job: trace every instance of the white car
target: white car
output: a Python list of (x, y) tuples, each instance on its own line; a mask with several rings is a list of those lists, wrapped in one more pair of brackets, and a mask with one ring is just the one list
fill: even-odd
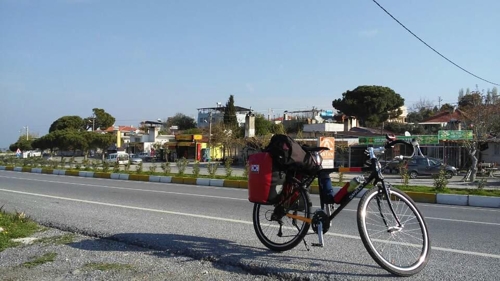
[(135, 154), (129, 154), (130, 165), (131, 164), (139, 164), (143, 162), (142, 158), (139, 157)]

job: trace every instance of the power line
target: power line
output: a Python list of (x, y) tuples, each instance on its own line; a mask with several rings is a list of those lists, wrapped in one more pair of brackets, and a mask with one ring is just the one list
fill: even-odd
[(449, 59), (445, 56), (432, 47), (414, 33), (403, 24), (390, 13), (375, 0), (371, 0), (377, 5), (386, 13), (399, 24), (411, 34), (415, 37), (425, 45), (436, 53), (443, 58), (460, 69), (469, 74), (481, 80), (494, 85), (499, 86), (500, 86), (500, 84), (496, 83), (490, 81), (480, 77), (469, 71), (465, 69)]

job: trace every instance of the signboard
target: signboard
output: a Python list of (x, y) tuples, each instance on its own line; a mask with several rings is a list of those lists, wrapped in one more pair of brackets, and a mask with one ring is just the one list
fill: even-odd
[(174, 136), (177, 141), (192, 141), (193, 139), (193, 135), (179, 134)]
[[(416, 135), (414, 136), (397, 136), (396, 138), (399, 140), (403, 140), (411, 142), (411, 140), (415, 138), (421, 145), (424, 144), (439, 144), (439, 139), (437, 135)], [(381, 145), (385, 144), (387, 140), (386, 140), (385, 136), (381, 136), (379, 137), (360, 137), (358, 140), (359, 144), (364, 144), (369, 145), (367, 144), (376, 145)]]
[(473, 138), (473, 131), (471, 130), (439, 130), (438, 133), (439, 140), (472, 140)]
[(21, 157), (21, 153), (22, 153), (20, 149), (18, 148), (16, 151), (16, 157), (19, 157), (17, 158)]
[(193, 136), (193, 140), (202, 140), (202, 135), (196, 134), (194, 135)]
[(327, 147), (331, 150), (324, 150), (320, 153), (323, 159), (323, 164), (321, 165), (325, 168), (334, 168), (334, 164), (335, 144), (335, 138), (333, 137), (320, 137), (318, 140), (318, 146), (323, 147)]

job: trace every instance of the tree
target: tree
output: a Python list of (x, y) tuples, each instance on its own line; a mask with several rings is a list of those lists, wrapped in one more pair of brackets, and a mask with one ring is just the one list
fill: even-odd
[(175, 116), (167, 118), (166, 127), (169, 128), (172, 126), (178, 126), (179, 131), (180, 130), (186, 130), (194, 128), (196, 128), (196, 123), (194, 119), (194, 118), (188, 116), (181, 113), (177, 113)]
[(268, 134), (272, 131), (271, 130), (273, 124), (271, 121), (267, 120), (263, 114), (256, 114), (255, 117), (255, 135), (258, 136), (263, 136)]
[(399, 116), (402, 112), (399, 108), (404, 105), (404, 99), (390, 88), (381, 86), (359, 86), (351, 91), (347, 91), (342, 94), (342, 99), (333, 100), (332, 105), (334, 108), (349, 116), (355, 116), (359, 121), (361, 126), (366, 126), (367, 122), (375, 124), (379, 124), (389, 119)]
[(94, 130), (99, 129), (104, 130), (114, 125), (116, 120), (113, 116), (108, 113), (103, 109), (98, 108), (94, 108), (92, 109), (93, 113), (92, 117), (85, 118), (83, 119), (85, 131), (90, 129)]
[(20, 136), (17, 141), (9, 146), (9, 150), (15, 152), (18, 150), (16, 149), (20, 149), (21, 151), (30, 150), (32, 149), (32, 143), (33, 139), (26, 139), (26, 136)]
[(446, 103), (442, 105), (439, 111), (445, 111), (452, 112), (455, 108), (454, 106), (448, 103)]
[[(465, 107), (464, 111), (467, 115), (467, 119), (464, 123), (465, 127), (473, 131), (473, 139), (469, 141), (464, 141), (464, 146), (467, 150), (472, 161), (472, 163), (466, 176), (466, 179), (470, 179), (473, 183), (476, 178), (478, 159), (480, 149), (480, 145), (488, 140), (491, 135), (498, 135), (500, 132), (500, 104), (489, 104), (485, 102), (485, 97), (479, 94), (480, 99), (475, 98), (470, 101), (474, 103)], [(470, 95), (477, 94), (476, 92)]]
[(474, 91), (474, 92), (464, 95), (462, 99), (458, 102), (459, 109), (466, 111), (475, 106), (483, 103), (483, 98), (480, 92), (478, 91)]
[(223, 148), (223, 158), (227, 157), (226, 156), (226, 151), (230, 149), (231, 145), (235, 144), (236, 137), (235, 136), (234, 127), (230, 127), (222, 122), (214, 125), (212, 125), (212, 137), (211, 141), (212, 145), (215, 144), (222, 144)]
[[(91, 145), (90, 143), (91, 148), (100, 148), (103, 152), (107, 151), (110, 146), (114, 143), (116, 142), (116, 135), (115, 135), (111, 133), (107, 133), (103, 134), (96, 134), (92, 139)], [(104, 160), (104, 152), (102, 155), (102, 160)]]
[(234, 103), (234, 99), (233, 95), (230, 95), (229, 99), (225, 106), (224, 111), (223, 123), (228, 127), (233, 128), (237, 128), (238, 126), (236, 115), (236, 111)]
[(464, 91), (462, 87), (459, 91), (458, 97), (458, 101), (459, 101), (463, 98), (464, 94)]
[(203, 130), (199, 128), (192, 128), (190, 129), (184, 130), (183, 133), (186, 134), (203, 134)]
[(52, 123), (49, 129), (49, 133), (59, 130), (64, 130), (68, 129), (81, 130), (85, 128), (84, 122), (82, 118), (78, 116), (63, 116), (58, 119)]
[(432, 116), (437, 112), (437, 108), (431, 101), (424, 99), (420, 99), (420, 101), (413, 104), (407, 117), (407, 122), (412, 123), (418, 123)]

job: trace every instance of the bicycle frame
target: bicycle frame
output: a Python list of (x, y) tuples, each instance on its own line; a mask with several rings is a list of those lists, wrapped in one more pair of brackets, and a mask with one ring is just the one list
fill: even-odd
[[(338, 206), (329, 217), (329, 223), (353, 200), (372, 180), (379, 190), (379, 192), (383, 192), (386, 197), (389, 204), (390, 209), (399, 227), (401, 227), (401, 223), (398, 217), (395, 213), (392, 204), (390, 200), (390, 184), (386, 185), (384, 178), (379, 169), (373, 170), (369, 177), (357, 187), (349, 194), (344, 197)], [(318, 177), (319, 173), (317, 175), (311, 176), (305, 176), (301, 174), (304, 178), (303, 180), (299, 180), (296, 176), (292, 176), (289, 178), (293, 183), (297, 184), (299, 188), (308, 188), (314, 179)], [(300, 220), (310, 224), (312, 221), (312, 219), (290, 214), (285, 215), (298, 220)], [(337, 167), (332, 169), (324, 169), (320, 172), (338, 172), (339, 170)], [(321, 183), (319, 180), (320, 196), (320, 201), (323, 202), (322, 194), (321, 190), (322, 188)], [(374, 165), (378, 165), (378, 160), (376, 159)], [(285, 198), (283, 201), (290, 199), (291, 198)], [(380, 182), (380, 186), (376, 184)], [(293, 196), (293, 192), (290, 196)]]

